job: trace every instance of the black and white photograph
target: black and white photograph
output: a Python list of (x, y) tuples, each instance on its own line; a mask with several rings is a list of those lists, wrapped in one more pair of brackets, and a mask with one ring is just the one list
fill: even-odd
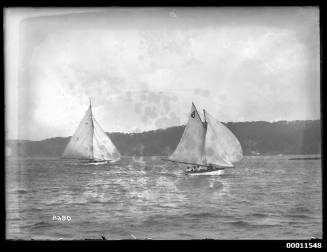
[[(322, 239), (323, 208), (322, 204), (321, 63), (320, 6), (218, 6), (212, 7), (9, 7), (3, 8), (5, 119), (5, 240), (23, 240), (73, 241), (89, 240), (317, 240)], [(321, 242), (300, 243), (303, 248), (321, 248)], [(288, 247), (293, 248), (295, 243), (288, 243)]]

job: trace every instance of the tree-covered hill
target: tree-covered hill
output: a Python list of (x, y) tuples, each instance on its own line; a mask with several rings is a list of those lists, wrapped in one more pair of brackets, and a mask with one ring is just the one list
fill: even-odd
[[(292, 121), (266, 122), (262, 121), (250, 122), (232, 122), (225, 124), (237, 137), (242, 145), (244, 154), (249, 155), (302, 154), (320, 154), (321, 150), (321, 129), (320, 120), (312, 120), (308, 121)], [(163, 156), (171, 154), (177, 145), (182, 135), (185, 126), (177, 126), (165, 129), (161, 129), (139, 133), (108, 133), (113, 142), (117, 147), (121, 154), (131, 156), (135, 155), (154, 156)], [(69, 140), (69, 137), (57, 137), (40, 141), (12, 140), (6, 140), (6, 147), (7, 155), (23, 157), (60, 157), (65, 147)]]

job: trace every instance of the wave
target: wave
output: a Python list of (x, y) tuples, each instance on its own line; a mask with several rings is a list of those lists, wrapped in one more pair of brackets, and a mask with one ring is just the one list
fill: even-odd
[(233, 226), (240, 227), (251, 227), (252, 225), (245, 221), (230, 221), (232, 222), (227, 222), (227, 224), (229, 224)]
[(163, 225), (167, 225), (168, 222), (170, 225), (174, 223), (178, 224), (181, 220), (194, 222), (194, 220), (198, 220), (224, 218), (231, 218), (231, 216), (229, 215), (224, 215), (217, 213), (204, 212), (200, 212), (198, 213), (187, 213), (183, 214), (169, 215), (159, 214), (150, 216), (145, 219), (142, 223), (143, 225), (148, 226), (158, 225), (162, 224)]
[(226, 216), (213, 213), (207, 212), (201, 212), (199, 213), (191, 213), (185, 214), (182, 216), (193, 218), (220, 218), (229, 217), (231, 216)]
[[(9, 170), (13, 175), (8, 191), (8, 204), (7, 213), (10, 232), (21, 236), (47, 234), (71, 233), (76, 237), (87, 237), (94, 234), (98, 237), (100, 230), (115, 234), (111, 237), (130, 238), (130, 231), (139, 238), (141, 234), (150, 234), (154, 237), (170, 238), (175, 236), (182, 239), (188, 238), (188, 234), (198, 237), (207, 234), (223, 233), (224, 238), (239, 239), (243, 238), (282, 237), (289, 238), (309, 229), (312, 234), (321, 231), (321, 206), (318, 200), (310, 202), (302, 198), (294, 198), (295, 193), (310, 192), (313, 198), (320, 197), (321, 189), (318, 178), (321, 174), (317, 172), (308, 178), (305, 168), (294, 166), (286, 166), (287, 163), (270, 162), (258, 158), (255, 162), (250, 160), (246, 166), (247, 170), (238, 169), (232, 170), (219, 177), (203, 176), (190, 177), (184, 175), (184, 169), (178, 167), (162, 165), (156, 161), (147, 160), (147, 165), (125, 162), (112, 167), (90, 166), (73, 166), (43, 162), (41, 166), (32, 163), (25, 165), (26, 169), (14, 168)], [(289, 187), (288, 180), (281, 180), (278, 171), (293, 172), (300, 183), (307, 183), (305, 187), (293, 187), (290, 192), (284, 191)], [(51, 221), (54, 208), (60, 213), (73, 211), (76, 216), (74, 223)], [(272, 189), (271, 181), (278, 181), (278, 186)], [(278, 172), (268, 174), (265, 172), (273, 170)], [(282, 191), (271, 190), (278, 188)], [(283, 233), (290, 230), (289, 234)]]
[(7, 217), (7, 220), (11, 222), (11, 221), (15, 222), (13, 221), (21, 221), (24, 219), (20, 217)]
[(34, 207), (26, 207), (20, 211), (23, 213), (26, 212), (34, 212), (32, 213), (37, 212), (41, 212), (45, 210), (40, 208)]
[(34, 229), (47, 228), (53, 226), (53, 225), (48, 222), (40, 221), (42, 222), (38, 222), (34, 224), (25, 226), (26, 227), (30, 227), (28, 228)]
[(44, 205), (49, 206), (53, 206), (62, 205), (63, 204), (59, 199), (58, 201), (46, 203), (43, 203)]
[(87, 202), (84, 204), (89, 204), (87, 203), (92, 204), (114, 204), (118, 202), (114, 202), (109, 200), (104, 201), (100, 200), (91, 200)]
[(297, 206), (299, 207), (294, 207), (289, 210), (288, 212), (291, 214), (306, 213), (310, 213), (314, 212), (309, 208), (304, 206)]
[(179, 176), (177, 174), (165, 172), (162, 172), (158, 173), (160, 176), (171, 177), (177, 178)]
[(240, 221), (236, 221), (228, 222), (226, 223), (240, 228), (270, 228), (274, 226), (281, 226), (281, 224), (272, 224), (266, 223), (262, 224), (256, 223), (251, 223), (246, 221), (238, 220)]
[(31, 191), (29, 191), (25, 189), (13, 189), (15, 190), (10, 190), (9, 193), (16, 194), (14, 193), (21, 194), (26, 194), (30, 192)]
[(268, 214), (260, 213), (255, 213), (250, 215), (253, 217), (260, 218), (268, 217), (269, 215)]
[(194, 235), (192, 235), (185, 233), (178, 233), (178, 235), (182, 237), (186, 237), (191, 239), (194, 238)]
[(293, 218), (303, 219), (307, 219), (312, 218), (310, 215), (300, 214), (287, 214), (285, 215), (284, 216), (284, 217)]

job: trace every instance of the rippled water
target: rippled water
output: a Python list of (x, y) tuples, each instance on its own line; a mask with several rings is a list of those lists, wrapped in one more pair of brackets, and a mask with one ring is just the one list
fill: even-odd
[[(309, 239), (313, 236), (322, 238), (322, 217), (321, 160), (290, 160), (285, 156), (273, 157), (246, 157), (233, 169), (226, 170), (223, 176), (189, 176), (182, 173), (185, 167), (163, 161), (158, 157), (140, 159), (126, 158), (113, 165), (83, 165), (56, 159), (48, 160), (32, 159), (8, 160), (6, 167), (6, 185), (7, 239), (87, 239), (99, 238), (102, 233), (109, 239), (131, 239), (135, 238), (173, 239)], [(71, 221), (53, 221), (54, 216), (71, 216)]]

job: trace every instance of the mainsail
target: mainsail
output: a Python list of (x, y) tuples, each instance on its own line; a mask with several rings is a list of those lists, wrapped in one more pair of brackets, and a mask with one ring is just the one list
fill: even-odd
[(93, 159), (93, 142), (92, 144), (93, 138), (93, 127), (91, 105), (90, 105), (79, 125), (75, 132), (71, 138), (62, 156), (63, 158), (80, 159)]
[(169, 160), (181, 162), (201, 164), (205, 164), (206, 163), (205, 159), (205, 155), (203, 155), (204, 148), (204, 144), (206, 129), (202, 121), (194, 104), (192, 103), (191, 111), (189, 117), (188, 122), (185, 128), (181, 139), (176, 149), (173, 153), (169, 158)]
[(169, 160), (177, 162), (204, 165), (212, 164), (224, 167), (233, 167), (233, 163), (239, 161), (243, 157), (241, 145), (237, 139), (231, 131), (221, 123), (214, 119), (211, 115), (204, 111), (205, 122), (202, 121), (193, 102), (188, 122), (185, 128), (181, 139), (175, 150), (169, 158)]
[(110, 139), (102, 129), (92, 114), (92, 108), (90, 103), (90, 105), (84, 116), (77, 129), (71, 138), (61, 158), (74, 159), (83, 159), (99, 161), (104, 160), (116, 161), (121, 158), (119, 152)]

